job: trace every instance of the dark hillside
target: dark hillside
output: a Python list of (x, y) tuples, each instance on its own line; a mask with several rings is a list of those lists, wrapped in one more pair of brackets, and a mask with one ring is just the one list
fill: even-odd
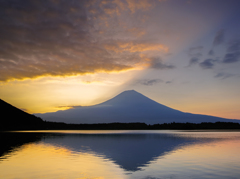
[(15, 107), (0, 99), (0, 130), (8, 130), (27, 129), (36, 129), (42, 126), (43, 124), (43, 120), (40, 118), (33, 115), (27, 113)]

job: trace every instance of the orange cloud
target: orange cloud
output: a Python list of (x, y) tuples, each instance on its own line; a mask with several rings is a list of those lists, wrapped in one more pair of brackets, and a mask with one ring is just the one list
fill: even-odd
[(127, 4), (128, 4), (128, 8), (130, 9), (132, 13), (135, 13), (136, 10), (148, 10), (152, 5), (153, 1), (145, 0), (139, 0), (141, 1), (137, 0), (126, 0)]
[[(110, 16), (116, 15), (120, 16), (123, 12), (129, 11), (132, 15), (133, 14), (138, 10), (145, 11), (150, 9), (154, 4), (154, 0), (112, 0), (110, 1), (104, 0), (100, 1), (91, 1), (87, 3), (86, 7), (90, 7), (89, 12), (96, 15), (101, 18), (106, 15), (112, 15)], [(95, 13), (98, 11), (99, 13), (99, 8), (100, 9), (106, 14), (98, 13)]]
[(135, 28), (128, 29), (129, 32), (138, 37), (140, 37), (146, 34), (146, 31), (140, 29), (133, 27)]
[(130, 42), (130, 43), (121, 44), (120, 47), (121, 47), (125, 50), (124, 51), (136, 52), (151, 51), (159, 51), (168, 52), (169, 48), (164, 45), (160, 44), (146, 44), (142, 43), (138, 44), (134, 44)]
[(123, 43), (121, 42), (116, 45), (105, 45), (105, 48), (108, 50), (115, 51), (113, 52), (119, 53), (125, 51), (132, 52), (136, 52), (153, 51), (161, 51), (167, 53), (169, 50), (170, 49), (166, 46), (162, 44), (158, 44), (144, 43), (138, 43), (134, 44), (133, 42), (129, 42)]

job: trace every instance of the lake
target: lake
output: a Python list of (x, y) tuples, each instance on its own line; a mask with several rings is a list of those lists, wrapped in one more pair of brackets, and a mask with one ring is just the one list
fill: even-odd
[(40, 131), (10, 132), (0, 133), (1, 144), (0, 157), (0, 178), (9, 179), (38, 179), (42, 178), (53, 179), (176, 179), (184, 179), (188, 178), (195, 179), (206, 178), (227, 179), (236, 179), (240, 177), (240, 132), (236, 131), (172, 131), (162, 130), (140, 131), (129, 130), (125, 131), (121, 130), (113, 131), (108, 130), (102, 131), (98, 130), (94, 131), (75, 130), (65, 131)]

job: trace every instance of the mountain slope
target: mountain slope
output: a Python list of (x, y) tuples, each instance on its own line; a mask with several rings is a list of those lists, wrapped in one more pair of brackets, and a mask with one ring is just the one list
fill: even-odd
[(107, 101), (97, 105), (85, 107), (81, 107), (67, 110), (63, 111), (58, 111), (53, 113), (37, 114), (36, 115), (48, 121), (52, 121), (70, 123), (105, 123), (120, 122), (124, 123), (133, 122), (143, 122), (149, 124), (163, 123), (178, 122), (191, 122), (195, 123), (206, 122), (215, 122), (219, 121), (226, 122), (239, 122), (236, 120), (231, 120), (217, 117), (184, 113), (180, 111), (173, 109), (158, 103), (137, 92), (133, 90), (129, 90), (131, 91), (126, 91)]
[(27, 113), (15, 107), (0, 99), (0, 117), (1, 115), (0, 121), (1, 123), (0, 128), (1, 130), (18, 129), (33, 129), (37, 127), (43, 123), (42, 119), (33, 115)]

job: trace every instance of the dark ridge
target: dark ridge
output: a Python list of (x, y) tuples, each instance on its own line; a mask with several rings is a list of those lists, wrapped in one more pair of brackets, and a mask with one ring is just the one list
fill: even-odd
[(239, 123), (227, 122), (217, 122), (213, 123), (209, 122), (195, 123), (178, 123), (172, 122), (174, 123), (168, 123), (148, 125), (144, 123), (108, 123), (88, 124), (70, 124), (54, 122), (45, 122), (45, 129), (50, 130), (192, 130), (219, 129), (230, 129), (228, 130), (235, 129), (240, 129), (240, 125)]
[(0, 99), (0, 117), (1, 115), (0, 122), (0, 130), (9, 130), (28, 129), (35, 129), (42, 128), (42, 126), (44, 123), (42, 119), (33, 115), (27, 113), (15, 107)]

